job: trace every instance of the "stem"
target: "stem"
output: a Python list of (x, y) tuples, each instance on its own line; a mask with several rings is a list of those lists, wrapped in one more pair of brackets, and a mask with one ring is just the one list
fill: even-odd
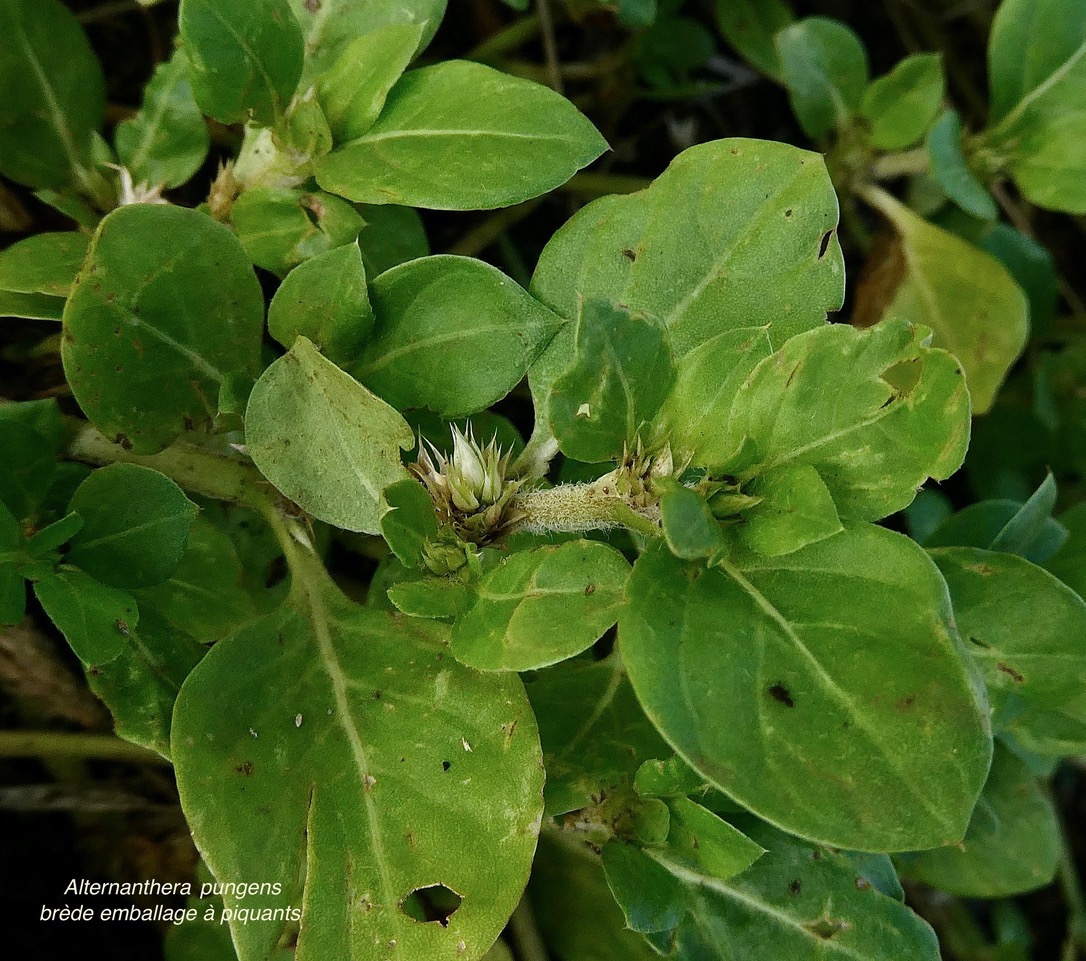
[(494, 242), (512, 226), (530, 215), (542, 202), (542, 198), (536, 198), (512, 207), (506, 208), (491, 215), (469, 231), (449, 249), (447, 253), (465, 256), (476, 256)]
[(82, 758), (121, 761), (133, 763), (166, 765), (170, 762), (157, 753), (112, 735), (55, 731), (0, 731), (0, 758), (73, 756)]
[(68, 456), (72, 459), (94, 464), (129, 463), (152, 468), (164, 474), (186, 490), (215, 499), (229, 501), (259, 507), (273, 496), (273, 489), (252, 465), (225, 454), (177, 442), (156, 455), (135, 454), (110, 441), (89, 424), (82, 424), (69, 446)]
[(509, 26), (494, 34), (465, 55), (465, 59), (482, 62), (492, 62), (498, 60), (506, 53), (535, 38), (540, 29), (540, 17), (536, 14), (532, 14), (515, 21)]
[(660, 531), (657, 521), (658, 507), (635, 508), (614, 488), (613, 479), (609, 475), (590, 484), (567, 484), (545, 489), (530, 490), (514, 498), (512, 508), (522, 516), (514, 525), (513, 531), (524, 530), (559, 532), (579, 532), (624, 526), (650, 536), (658, 536)]
[(554, 21), (550, 5), (550, 0), (536, 0), (536, 6), (541, 30), (545, 58), (549, 76), (549, 84), (557, 93), (563, 93), (563, 83), (560, 62), (554, 30)]
[(582, 172), (574, 175), (570, 180), (557, 188), (558, 191), (590, 197), (595, 197), (615, 193), (623, 194), (636, 192), (647, 188), (653, 181), (649, 178), (629, 175), (591, 172), (587, 173)]
[(930, 169), (930, 159), (926, 146), (907, 151), (887, 154), (875, 159), (869, 168), (870, 174), (875, 180), (884, 180), (924, 173)]
[(525, 893), (510, 919), (509, 930), (519, 961), (549, 961), (550, 956), (537, 926), (527, 895)]

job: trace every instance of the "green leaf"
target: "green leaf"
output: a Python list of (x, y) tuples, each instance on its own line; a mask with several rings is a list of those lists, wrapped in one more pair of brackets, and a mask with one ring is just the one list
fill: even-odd
[(647, 761), (639, 767), (635, 776), (634, 786), (638, 794), (644, 797), (655, 797), (662, 798), (683, 797), (697, 793), (704, 793), (708, 786), (704, 778), (686, 764), (681, 757), (674, 756), (665, 761), (655, 760)]
[(408, 261), (428, 256), (430, 249), (424, 226), (418, 212), (411, 208), (389, 205), (367, 205), (361, 208), (364, 224), (358, 240), (368, 277), (375, 277), (392, 268)]
[(985, 898), (1007, 897), (1038, 889), (1050, 883), (1055, 877), (1061, 855), (1060, 826), (1051, 802), (1026, 764), (1004, 746), (997, 745), (990, 774), (965, 838), (960, 845), (923, 852), (903, 859), (904, 873), (909, 877), (955, 895)]
[(423, 32), (418, 47), (419, 52), (425, 48), (440, 25), (446, 6), (446, 0), (403, 0), (399, 3), (363, 2), (356, 0), (321, 0), (320, 4), (306, 0), (289, 0), (304, 34), (306, 62), (303, 85), (312, 83), (331, 70), (350, 44), (358, 38), (392, 24), (417, 24)]
[[(925, 332), (901, 322), (886, 322), (864, 332), (845, 325), (826, 326), (792, 338), (777, 354), (761, 362), (736, 394), (727, 428), (730, 449), (735, 452), (725, 466), (742, 479), (758, 477), (788, 466), (814, 466), (827, 486), (842, 518), (877, 520), (905, 507), (928, 477), (945, 480), (962, 464), (969, 436), (969, 401), (959, 366), (949, 354), (923, 346)], [(826, 384), (834, 384), (834, 403), (825, 403)]]
[(937, 217), (936, 223), (990, 254), (1003, 264), (1028, 297), (1030, 324), (1034, 337), (1048, 332), (1055, 312), (1058, 299), (1058, 280), (1052, 254), (1034, 238), (1028, 237), (1006, 224), (980, 221), (955, 208), (947, 208)]
[(1022, 291), (1002, 265), (991, 256), (921, 218), (889, 196), (881, 192), (871, 200), (890, 219), (898, 234), (899, 248), (878, 292), (878, 301), (861, 311), (872, 322), (885, 316), (902, 318), (934, 330), (934, 345), (956, 354), (966, 373), (974, 414), (988, 412), (1006, 375), (1024, 347), (1029, 333), (1028, 303)]
[(992, 221), (998, 219), (999, 211), (995, 201), (984, 185), (970, 167), (962, 148), (962, 127), (958, 113), (948, 109), (931, 129), (927, 139), (931, 175), (949, 198), (963, 210), (981, 220)]
[(539, 725), (547, 777), (545, 793), (547, 815), (556, 816), (585, 807), (616, 785), (631, 783), (641, 763), (670, 752), (640, 708), (618, 657), (611, 657), (601, 661), (581, 660), (569, 661), (525, 678), (526, 689)]
[[(742, 342), (762, 336), (775, 348), (792, 335), (823, 324), (827, 311), (839, 309), (844, 295), (844, 264), (835, 233), (839, 207), (821, 157), (784, 144), (733, 138), (700, 145), (684, 151), (647, 190), (629, 196), (601, 198), (583, 209), (555, 234), (542, 253), (530, 287), (533, 294), (565, 318), (577, 319), (583, 304), (599, 298), (663, 320), (683, 384), (683, 358), (700, 345), (730, 331), (745, 332)], [(538, 419), (551, 385), (573, 362), (575, 326), (571, 324), (558, 334), (529, 374)], [(727, 360), (728, 343), (722, 337), (716, 376), (721, 381), (749, 358), (740, 350)], [(678, 411), (685, 417), (699, 395), (690, 392), (690, 401)]]
[(736, 393), (758, 363), (773, 352), (768, 327), (726, 330), (707, 340), (683, 356), (676, 365), (675, 381), (662, 409), (659, 421), (676, 461), (703, 464), (721, 464), (729, 453), (725, 428)]
[(792, 23), (794, 18), (788, 5), (782, 0), (715, 0), (716, 21), (725, 39), (754, 67), (778, 81), (782, 81), (783, 69), (774, 39), (777, 32)]
[(580, 838), (572, 837), (566, 832), (548, 832), (541, 836), (538, 855), (528, 891), (533, 911), (542, 934), (554, 957), (567, 961), (657, 961), (658, 956), (641, 936), (627, 928), (622, 914), (609, 889), (598, 857)]
[(1058, 493), (1055, 481), (1051, 473), (1047, 473), (1046, 478), (1030, 498), (1007, 522), (996, 535), (990, 545), (990, 549), (1025, 556), (1047, 533), (1045, 529), (1055, 507)]
[(181, 684), (203, 654), (203, 649), (188, 638), (163, 630), (137, 630), (140, 615), (130, 594), (105, 585), (79, 570), (63, 568), (59, 572), (42, 575), (34, 584), (35, 596), (83, 664), (92, 691), (106, 703), (114, 717), (117, 734), (169, 757), (170, 729), (173, 705)]
[(202, 643), (217, 641), (256, 616), (257, 611), (236, 546), (223, 529), (201, 514), (195, 519), (178, 567), (164, 583), (132, 592), (142, 612), (153, 611), (175, 630), (184, 632)]
[[(993, 543), (1009, 525), (1016, 527), (1024, 518), (1016, 519), (1026, 506), (1021, 502), (999, 499), (984, 501), (972, 504), (946, 518), (923, 543), (927, 547), (973, 547), (994, 550)], [(1060, 522), (1046, 517), (1029, 524), (1032, 536), (1025, 530), (1018, 530), (1016, 550), (1010, 551), (1036, 564), (1044, 564), (1068, 537), (1067, 531)]]
[(3, 452), (4, 468), (0, 473), (0, 502), (19, 520), (31, 518), (47, 494), (56, 472), (59, 443), (53, 443), (40, 431), (25, 423), (12, 420), (0, 420), (0, 448)]
[(55, 551), (70, 540), (80, 529), (83, 525), (82, 517), (75, 513), (71, 513), (58, 520), (42, 528), (27, 539), (27, 553), (36, 558), (41, 558)]
[[(316, 172), (320, 187), (358, 202), (399, 204), (437, 209), (488, 209), (507, 206), (541, 195), (563, 183), (606, 150), (607, 144), (588, 120), (567, 101), (547, 87), (503, 74), (478, 63), (450, 61), (408, 72), (394, 87), (377, 122), (362, 136), (323, 159)], [(500, 112), (492, 110), (493, 103), (504, 104)]]
[(0, 291), (64, 298), (68, 296), (85, 257), (90, 240), (86, 235), (76, 232), (39, 233), (16, 243), (0, 252)]
[(103, 123), (106, 97), (104, 74), (74, 14), (60, 0), (0, 0), (0, 89), (5, 91), (0, 109), (0, 174), (32, 188), (59, 188), (85, 180), (91, 160), (93, 137)]
[(1057, 522), (1066, 531), (1068, 535), (1054, 556), (1044, 561), (1038, 561), (1032, 557), (1028, 558), (1036, 563), (1043, 563), (1047, 569), (1081, 596), (1086, 595), (1086, 504), (1079, 503), (1061, 514)]
[(371, 294), (376, 322), (374, 332), (350, 372), (399, 409), (424, 407), (451, 418), (485, 409), (506, 395), (522, 378), (562, 321), (497, 269), (473, 258), (442, 255), (418, 259), (387, 271), (372, 283)]
[(1059, 759), (1086, 753), (1086, 697), (1080, 696), (1056, 709), (1028, 706), (1017, 712), (1003, 733), (1003, 737), (1027, 751), (1045, 757)]
[(547, 402), (547, 418), (563, 453), (577, 460), (590, 463), (618, 459), (626, 449), (634, 449), (643, 429), (652, 419), (668, 395), (675, 373), (666, 332), (657, 319), (597, 300), (586, 303), (577, 317), (573, 363), (553, 384)]
[(66, 376), (81, 407), (98, 429), (139, 453), (152, 453), (164, 448), (188, 426), (210, 424), (217, 414), (217, 393), (226, 375), (241, 372), (255, 376), (260, 369), (264, 295), (239, 243), (227, 228), (198, 211), (167, 205), (131, 205), (114, 210), (100, 224), (65, 312), (62, 352)]
[(871, 143), (880, 150), (895, 151), (908, 148), (923, 138), (935, 120), (941, 107), (945, 91), (945, 84), (940, 54), (917, 54), (905, 58), (895, 66), (891, 72), (873, 81), (864, 93), (861, 112), (871, 126)]
[(182, 44), (189, 62), (189, 74), (193, 96), (204, 113), (225, 124), (251, 121), (268, 127), (283, 116), (300, 78), (303, 66), (303, 35), (288, 0), (182, 0), (179, 13), (179, 27)]
[(853, 30), (840, 21), (822, 17), (809, 17), (779, 31), (774, 37), (781, 66), (782, 79), (789, 92), (793, 110), (802, 128), (813, 139), (825, 138), (833, 129), (846, 127), (859, 111), (869, 77), (867, 54), (862, 42)]
[(426, 577), (415, 580), (403, 580), (390, 587), (387, 592), (388, 598), (399, 611), (414, 617), (453, 619), (464, 613), (473, 601), (473, 594), (466, 585), (446, 578)]
[(686, 886), (686, 917), (674, 932), (653, 938), (658, 951), (679, 959), (766, 961), (828, 961), (832, 959), (867, 961), (908, 958), (912, 961), (939, 961), (938, 941), (928, 925), (891, 894), (883, 893), (881, 879), (894, 877), (892, 867), (884, 856), (861, 861), (806, 845), (750, 818), (737, 819), (736, 826), (768, 851), (741, 875), (706, 886)]
[(687, 913), (690, 894), (699, 886), (713, 888), (748, 869), (766, 851), (736, 828), (688, 798), (675, 798), (668, 801), (670, 816), (669, 832), (665, 843), (649, 845), (641, 849), (617, 840), (608, 841), (602, 852), (602, 861), (608, 883), (627, 919), (628, 927), (644, 933), (667, 932), (675, 928)]
[(899, 534), (860, 524), (780, 559), (743, 558), (707, 571), (684, 565), (656, 546), (639, 557), (627, 588), (629, 602), (620, 618), (619, 639), (631, 681), (646, 712), (673, 747), (696, 770), (739, 803), (792, 833), (858, 851), (915, 849), (960, 841), (987, 771), (991, 741), (976, 685), (951, 627), (949, 599), (938, 572), (920, 548)]
[(1081, 144), (1086, 132), (1086, 99), (1082, 92), (1086, 76), (1086, 11), (1074, 0), (1006, 0), (998, 9), (991, 31), (989, 52), (992, 107), (987, 138), (997, 151), (1005, 153), (1010, 171), (1027, 198), (1041, 206), (1078, 213), (1086, 213), (1086, 192)]
[(647, 852), (635, 845), (613, 839), (603, 847), (601, 861), (608, 886), (623, 912), (627, 926), (630, 930), (642, 933), (668, 932), (674, 929), (682, 920), (686, 912), (683, 885), (666, 868), (652, 859)]
[(14, 293), (0, 289), (0, 317), (14, 317), (61, 321), (65, 303), (64, 298), (47, 295)]
[(135, 116), (120, 123), (116, 128), (115, 143), (119, 162), (131, 173), (134, 181), (175, 188), (189, 180), (202, 166), (210, 145), (210, 139), (204, 119), (194, 99), (189, 79), (189, 66), (183, 50), (179, 48), (170, 60), (160, 64), (144, 91), (141, 109)]
[(1081, 676), (1086, 667), (1086, 603), (1050, 573), (1017, 556), (970, 548), (941, 548), (930, 551), (949, 587), (954, 606), (955, 619), (975, 661), (982, 667), (996, 719), (1019, 699), (1047, 708), (1057, 708), (1082, 693)]
[(268, 326), (270, 334), (285, 347), (290, 347), (298, 336), (306, 336), (333, 362), (344, 363), (356, 357), (373, 325), (373, 315), (368, 296), (366, 275), (358, 245), (354, 243), (334, 248), (300, 264), (289, 273), (275, 294), (268, 309)]
[[(539, 826), (543, 775), (535, 724), (520, 682), (515, 676), (481, 675), (459, 665), (446, 655), (447, 628), (437, 623), (395, 616), (356, 605), (342, 596), (312, 559), (294, 565), (297, 587), (284, 607), (216, 645), (183, 687), (174, 715), (173, 750), (181, 801), (199, 849), (218, 880), (238, 882), (274, 873), (284, 887), (274, 905), (301, 909), (300, 928), (281, 921), (234, 921), (232, 928), (240, 960), (264, 959), (287, 932), (296, 931), (299, 957), (371, 959), (375, 944), (394, 946), (403, 957), (480, 959), (502, 930), (527, 880)], [(427, 889), (459, 904), (443, 923), (415, 919)], [(259, 899), (227, 896), (226, 908), (262, 906)], [(485, 863), (473, 855), (485, 848)]]
[(398, 451), (415, 445), (409, 426), (396, 411), (324, 357), (307, 338), (300, 336), (290, 351), (270, 366), (258, 380), (249, 399), (245, 420), (247, 448), (258, 468), (282, 493), (318, 519), (348, 530), (378, 533), (380, 517), (379, 496), (384, 487), (406, 476)]
[(347, 46), (328, 72), (322, 75), (318, 82), (318, 95), (336, 142), (341, 143), (364, 135), (375, 123), (383, 108), (389, 93), (415, 55), (423, 36), (423, 26), (417, 23), (389, 24), (357, 38)]
[(455, 624), (452, 637), (452, 651), (460, 662), (485, 671), (521, 671), (545, 667), (585, 651), (617, 621), (630, 566), (617, 550), (597, 541), (579, 540), (510, 554), (486, 574), (477, 590), (475, 603)]
[(416, 567), (422, 563), (427, 542), (438, 537), (438, 524), (433, 502), (425, 488), (413, 478), (406, 478), (386, 487), (381, 495), (380, 531), (394, 554), (405, 566)]
[(128, 588), (146, 587), (160, 583), (172, 575), (180, 562), (198, 508), (173, 481), (153, 469), (125, 463), (116, 463), (96, 470), (76, 489), (68, 509), (83, 518), (83, 526), (72, 541), (66, 560), (111, 587)]
[(808, 464), (795, 464), (773, 470), (757, 479), (750, 489), (751, 495), (761, 498), (760, 502), (744, 513), (740, 534), (748, 547), (763, 556), (774, 557), (787, 554), (840, 532), (842, 527), (832, 494), (816, 469)]
[(671, 552), (678, 557), (690, 560), (710, 558), (726, 544), (719, 524), (710, 511), (705, 499), (697, 492), (681, 485), (676, 484), (664, 492), (660, 499), (661, 525), (665, 539)]
[(22, 525), (0, 501), (0, 627), (19, 623), (24, 618), (26, 602), (26, 588), (21, 566), (25, 558)]
[(231, 221), (246, 252), (254, 264), (282, 276), (306, 260), (335, 248), (355, 242), (364, 225), (362, 218), (351, 205), (329, 194), (274, 187), (255, 187), (244, 191), (231, 208)]

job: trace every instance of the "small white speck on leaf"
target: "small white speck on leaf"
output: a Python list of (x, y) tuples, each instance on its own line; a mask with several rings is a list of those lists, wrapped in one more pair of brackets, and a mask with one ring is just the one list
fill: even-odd
[(249, 731), (250, 735), (254, 738), (258, 738), (258, 734), (254, 729), (250, 728)]
[(587, 402), (577, 407), (576, 416), (581, 417), (590, 417), (591, 415), (590, 405)]
[(294, 721), (296, 728), (300, 728), (303, 721), (303, 717), (300, 713), (295, 715)]
[(472, 752), (472, 747), (467, 740), (462, 738), (462, 745), (465, 752)]

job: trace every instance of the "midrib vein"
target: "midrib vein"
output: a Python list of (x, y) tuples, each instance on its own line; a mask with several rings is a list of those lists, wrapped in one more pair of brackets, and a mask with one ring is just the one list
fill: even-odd
[(306, 581), (304, 589), (309, 603), (322, 666), (331, 683), (334, 697), (336, 719), (348, 738), (359, 779), (359, 784), (364, 800), (372, 847), (381, 881), (383, 906), (392, 910), (396, 903), (396, 896), (388, 869), (378, 813), (367, 779), (372, 777), (364, 744), (351, 712), (348, 694), (348, 682), (337, 656), (329, 627), (329, 619), (319, 585)]

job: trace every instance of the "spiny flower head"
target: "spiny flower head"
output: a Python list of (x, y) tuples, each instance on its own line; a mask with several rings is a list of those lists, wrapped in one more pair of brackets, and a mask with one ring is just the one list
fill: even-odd
[(410, 467), (412, 472), (424, 483), (442, 520), (452, 525), (459, 535), (477, 543), (492, 539), (514, 519), (511, 515), (510, 502), (521, 482), (508, 478), (511, 451), (503, 453), (495, 437), (485, 446), (478, 445), (470, 425), (464, 430), (452, 425), (452, 450), (448, 458), (428, 441), (420, 437), (418, 461)]

